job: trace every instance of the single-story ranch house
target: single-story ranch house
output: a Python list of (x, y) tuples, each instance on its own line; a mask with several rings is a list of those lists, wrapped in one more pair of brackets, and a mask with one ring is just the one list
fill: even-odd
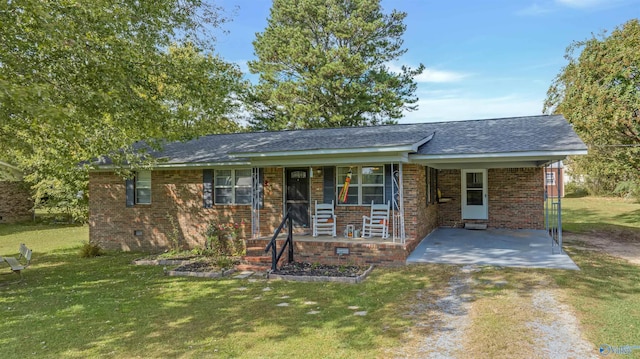
[[(263, 248), (290, 208), (294, 220), (296, 233), (301, 239), (295, 242), (296, 260), (335, 264), (348, 251), (348, 263), (401, 264), (424, 237), (437, 227), (487, 226), (491, 228), (545, 229), (545, 182), (544, 167), (572, 155), (586, 154), (588, 149), (561, 115), (466, 121), (211, 135), (184, 142), (169, 143), (159, 153), (151, 153), (160, 161), (150, 170), (139, 170), (134, 179), (126, 180), (117, 175), (108, 159), (102, 159), (89, 176), (90, 241), (110, 249), (158, 251), (168, 248), (175, 233), (185, 247), (203, 247), (203, 233), (211, 220), (223, 218), (241, 224), (248, 248)], [(370, 215), (372, 204), (388, 204), (390, 211), (388, 223), (388, 238), (344, 238), (345, 229), (361, 230), (364, 216)], [(337, 235), (310, 237), (316, 203), (334, 203)]]

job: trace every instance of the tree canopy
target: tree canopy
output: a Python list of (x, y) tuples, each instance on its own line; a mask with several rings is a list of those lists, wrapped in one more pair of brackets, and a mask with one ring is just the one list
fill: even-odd
[(393, 123), (402, 116), (404, 110), (416, 110), (415, 83), (413, 78), (424, 70), (422, 64), (416, 69), (402, 67), (399, 73), (392, 71), (387, 65), (405, 53), (402, 37), (406, 28), (403, 21), (407, 14), (393, 10), (389, 15), (383, 13), (378, 0), (345, 1), (341, 0), (274, 0), (265, 32), (257, 34), (253, 44), (257, 60), (249, 62), (249, 69), (254, 74), (259, 74), (259, 81), (251, 93), (249, 99), (254, 117), (250, 122), (255, 128), (277, 130), (282, 129), (351, 126), (386, 123)]
[(610, 34), (604, 33), (586, 40), (574, 42), (569, 46), (565, 57), (569, 62), (557, 76), (549, 89), (544, 111), (563, 114), (589, 147), (589, 156), (574, 158), (574, 169), (580, 173), (589, 175), (596, 191), (612, 192), (620, 183), (632, 182), (640, 186), (640, 23), (636, 18), (613, 30)]
[(39, 194), (56, 192), (67, 201), (83, 200), (75, 194), (86, 186), (86, 173), (78, 164), (106, 154), (112, 154), (119, 164), (136, 157), (132, 146), (136, 141), (154, 139), (179, 140), (207, 133), (227, 132), (239, 128), (231, 116), (238, 105), (238, 98), (244, 87), (239, 68), (216, 56), (206, 29), (219, 27), (224, 20), (219, 9), (200, 0), (133, 1), (77, 0), (51, 1), (31, 0), (9, 1), (0, 5), (0, 146), (4, 159), (20, 167)]

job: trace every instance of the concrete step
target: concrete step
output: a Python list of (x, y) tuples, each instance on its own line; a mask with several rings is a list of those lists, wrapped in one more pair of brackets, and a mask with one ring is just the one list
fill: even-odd
[(240, 259), (244, 262), (248, 264), (260, 264), (258, 263), (266, 264), (270, 265), (272, 259), (271, 256), (252, 256), (246, 255), (248, 256), (244, 256)]
[(263, 256), (267, 253), (264, 250), (265, 247), (261, 246), (252, 246), (246, 248), (246, 256)]

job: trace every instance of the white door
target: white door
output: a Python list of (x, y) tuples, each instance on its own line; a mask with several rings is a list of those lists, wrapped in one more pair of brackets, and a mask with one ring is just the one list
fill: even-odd
[(488, 203), (487, 186), (487, 169), (479, 169), (477, 170), (462, 170), (462, 219), (488, 219)]

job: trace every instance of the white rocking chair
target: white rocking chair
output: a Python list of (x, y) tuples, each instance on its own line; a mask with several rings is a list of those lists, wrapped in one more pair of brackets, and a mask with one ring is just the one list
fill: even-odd
[(365, 238), (370, 238), (373, 236), (380, 236), (383, 238), (389, 238), (389, 210), (390, 202), (383, 204), (374, 204), (372, 200), (370, 216), (363, 216), (362, 235)]
[(320, 234), (328, 234), (336, 238), (336, 216), (334, 212), (334, 200), (329, 204), (322, 203), (318, 204), (315, 200), (315, 215), (313, 215), (313, 237), (316, 237)]

